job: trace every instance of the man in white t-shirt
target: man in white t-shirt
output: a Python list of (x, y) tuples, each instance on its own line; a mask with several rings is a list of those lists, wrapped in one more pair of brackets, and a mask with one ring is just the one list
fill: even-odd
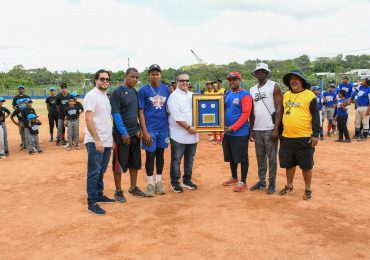
[(255, 142), (255, 146), (258, 165), (258, 169), (259, 181), (249, 189), (252, 191), (266, 188), (267, 159), (268, 159), (269, 169), (269, 183), (267, 193), (272, 195), (276, 190), (277, 153), (278, 144), (279, 130), (282, 117), (282, 94), (279, 85), (275, 82), (268, 79), (271, 74), (267, 64), (260, 62), (252, 72), (252, 75), (258, 79), (258, 83), (250, 89), (250, 94), (253, 99), (253, 103), (254, 107), (251, 122), (251, 129), (253, 129), (250, 136), (251, 140)]
[(113, 141), (112, 133), (111, 114), (111, 106), (106, 91), (109, 86), (110, 78), (109, 72), (105, 70), (100, 70), (95, 73), (94, 81), (95, 88), (86, 94), (83, 104), (85, 115), (85, 121), (86, 125), (84, 142), (88, 154), (87, 179), (88, 210), (94, 214), (103, 215), (105, 214), (105, 210), (100, 207), (97, 203), (112, 203), (116, 201), (104, 195), (103, 191), (104, 187), (103, 178), (108, 166), (110, 158)]
[[(176, 89), (169, 97), (167, 104), (167, 109), (169, 113), (169, 118), (168, 118), (170, 134), (171, 150), (171, 164), (170, 168), (171, 188), (175, 193), (183, 192), (183, 187), (192, 190), (197, 188), (197, 185), (191, 181), (194, 158), (196, 151), (197, 144), (199, 140), (199, 136), (196, 130), (192, 125), (192, 98), (193, 92), (188, 91), (189, 81), (189, 74), (182, 72), (177, 77), (177, 85)], [(182, 188), (179, 181), (181, 175), (180, 170), (181, 161), (184, 156), (184, 170)]]

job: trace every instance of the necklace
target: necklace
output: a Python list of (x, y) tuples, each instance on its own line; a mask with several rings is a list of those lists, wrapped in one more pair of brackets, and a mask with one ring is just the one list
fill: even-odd
[(150, 83), (149, 85), (150, 87), (155, 96), (160, 96), (161, 90), (159, 85), (158, 89), (158, 93), (156, 92), (155, 91), (151, 85)]
[(291, 109), (295, 103), (295, 102), (297, 98), (301, 92), (297, 94), (294, 100), (293, 99), (293, 103), (291, 100), (291, 96), (292, 92), (290, 94), (289, 100), (287, 105), (288, 109), (285, 113), (286, 115), (290, 115), (291, 113)]

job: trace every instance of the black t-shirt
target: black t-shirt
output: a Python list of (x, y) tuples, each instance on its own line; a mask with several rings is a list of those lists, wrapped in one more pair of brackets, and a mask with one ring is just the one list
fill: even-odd
[[(124, 86), (120, 86), (112, 92), (110, 96), (110, 100), (112, 111), (112, 115), (116, 113), (120, 114), (124, 125), (126, 128), (128, 133), (131, 137), (135, 136), (140, 128), (138, 121), (138, 100), (137, 93), (135, 89), (130, 89)], [(116, 143), (122, 142), (122, 136), (116, 127), (114, 122), (113, 127), (113, 136)]]
[(79, 115), (80, 114), (84, 111), (83, 106), (78, 100), (75, 105), (75, 107), (77, 107), (79, 111)]
[(27, 107), (23, 109), (22, 112), (22, 118), (24, 125), (28, 128), (29, 128), (28, 119), (27, 121), (27, 116), (30, 114), (35, 114), (36, 116), (36, 113), (34, 109), (35, 108), (30, 107), (30, 108)]
[(2, 117), (1, 122), (5, 122), (6, 115), (5, 114), (6, 112), (9, 116), (10, 115), (10, 111), (5, 107), (0, 107), (0, 116)]
[(22, 110), (24, 109), (17, 107), (13, 112), (11, 115), (11, 117), (17, 117), (18, 121), (19, 122), (23, 124), (22, 117)]
[(42, 124), (38, 122), (31, 123), (33, 122), (30, 122), (30, 128), (29, 126), (30, 131), (29, 129), (31, 135), (35, 135), (39, 134), (38, 126)]
[(64, 111), (65, 111), (65, 116), (66, 116), (68, 120), (74, 120), (78, 119), (79, 115), (79, 109), (75, 106), (71, 107), (69, 106), (67, 107), (66, 107)]
[(60, 93), (56, 96), (57, 100), (57, 105), (59, 109), (58, 116), (59, 119), (64, 119), (64, 110), (67, 105), (68, 107), (69, 94), (68, 92), (66, 96), (61, 95), (63, 94), (61, 93)]
[(57, 106), (57, 97), (55, 96), (49, 96), (46, 100), (45, 102), (49, 105), (49, 113), (57, 114), (58, 113)]
[(17, 95), (13, 98), (12, 105), (14, 108), (16, 105), (16, 101), (20, 99), (27, 98), (29, 98), (29, 96), (24, 94), (22, 95)]

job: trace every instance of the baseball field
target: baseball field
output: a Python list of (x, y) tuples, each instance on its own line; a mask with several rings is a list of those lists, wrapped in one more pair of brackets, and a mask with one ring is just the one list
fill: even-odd
[[(335, 143), (336, 135), (320, 141), (316, 149), (312, 189), (314, 197), (308, 201), (302, 201), (304, 185), (300, 170), (296, 174), (293, 193), (285, 196), (267, 195), (265, 191), (234, 193), (231, 187), (224, 187), (220, 184), (229, 177), (229, 165), (223, 162), (222, 147), (208, 142), (208, 134), (201, 134), (194, 165), (193, 180), (199, 186), (197, 190), (176, 194), (169, 189), (170, 150), (165, 151), (164, 183), (168, 194), (151, 198), (130, 197), (125, 191), (127, 202), (101, 205), (108, 213), (104, 216), (93, 215), (87, 211), (86, 196), (86, 164), (87, 158), (85, 149), (68, 151), (49, 142), (48, 123), (43, 101), (36, 101), (34, 105), (42, 123), (40, 137), (44, 153), (32, 155), (18, 149), (20, 141), (17, 127), (7, 118), (10, 148), (10, 156), (0, 160), (0, 259), (187, 259), (370, 259), (370, 142)], [(257, 166), (254, 144), (249, 143), (250, 165), (247, 181), (249, 187), (257, 181)], [(114, 186), (112, 172), (110, 165), (105, 176), (105, 194), (113, 198)], [(285, 186), (285, 171), (279, 167), (277, 181), (278, 190)], [(141, 169), (138, 184), (146, 191), (146, 180), (145, 171)], [(84, 119), (80, 118), (80, 140), (83, 141)], [(128, 191), (129, 175), (124, 175), (123, 188)], [(353, 135), (353, 122), (349, 131)]]

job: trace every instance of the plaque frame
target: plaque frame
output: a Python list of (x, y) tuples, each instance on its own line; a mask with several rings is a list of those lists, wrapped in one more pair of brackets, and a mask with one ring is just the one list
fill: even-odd
[[(193, 125), (197, 130), (199, 132), (223, 132), (225, 127), (224, 116), (224, 95), (216, 94), (208, 94), (210, 95), (202, 94), (193, 94), (192, 98), (193, 104)], [(216, 122), (215, 124), (211, 125), (203, 125), (200, 121), (199, 115), (200, 116), (202, 115), (202, 111), (199, 107), (199, 103), (203, 101), (212, 101), (217, 102), (218, 106), (218, 108), (216, 111), (217, 115), (216, 118), (218, 118), (218, 123)]]

